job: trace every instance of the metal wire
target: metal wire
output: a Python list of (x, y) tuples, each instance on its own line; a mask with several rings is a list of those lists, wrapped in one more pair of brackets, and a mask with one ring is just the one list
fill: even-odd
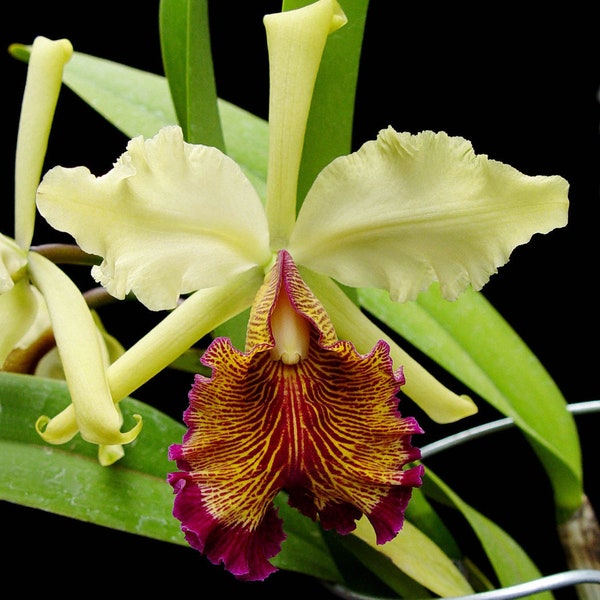
[(498, 600), (509, 600), (538, 593), (575, 585), (589, 583), (593, 583), (600, 584), (600, 570), (588, 569), (581, 569), (562, 572), (546, 576), (527, 582), (497, 589), (459, 597), (455, 597), (455, 600)]
[[(600, 570), (588, 569), (581, 569), (562, 572), (546, 576), (527, 582), (483, 592), (461, 596), (450, 597), (444, 600), (509, 600), (557, 589), (582, 584), (600, 584)], [(343, 600), (388, 600), (388, 598), (365, 595), (353, 592), (339, 585), (329, 585), (329, 589)]]
[[(467, 441), (481, 437), (490, 433), (507, 429), (515, 425), (514, 421), (511, 417), (507, 417), (474, 427), (441, 439), (421, 447), (421, 456), (423, 459), (428, 458), (444, 450), (451, 448)], [(594, 412), (600, 412), (600, 400), (593, 400), (591, 401), (567, 404), (567, 409), (574, 414), (580, 414)]]
[[(582, 584), (600, 584), (600, 570), (590, 569), (581, 569), (556, 573), (523, 583), (468, 595), (451, 597), (450, 600), (509, 600), (557, 589)], [(468, 429), (436, 441), (421, 448), (421, 455), (424, 459), (463, 443), (495, 432), (507, 429), (515, 425), (514, 419), (507, 417)], [(388, 600), (353, 592), (340, 585), (328, 585), (331, 591), (344, 600)], [(574, 414), (581, 414), (595, 412), (600, 412), (600, 399), (583, 402), (567, 404), (567, 409)]]

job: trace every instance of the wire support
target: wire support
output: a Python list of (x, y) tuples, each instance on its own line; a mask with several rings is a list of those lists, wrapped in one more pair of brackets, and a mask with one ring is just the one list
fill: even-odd
[[(463, 443), (489, 434), (495, 432), (507, 429), (515, 425), (514, 420), (510, 417), (500, 419), (477, 426), (446, 437), (421, 447), (421, 458), (426, 459), (445, 450), (456, 446)], [(567, 409), (574, 414), (581, 414), (595, 412), (600, 412), (600, 400), (589, 401), (567, 404)]]
[[(580, 569), (561, 572), (545, 576), (526, 582), (492, 590), (461, 596), (448, 597), (444, 600), (510, 600), (566, 587), (584, 584), (600, 584), (600, 570), (588, 569)], [(383, 597), (378, 597), (356, 593), (340, 585), (328, 585), (331, 591), (344, 600), (391, 600)]]

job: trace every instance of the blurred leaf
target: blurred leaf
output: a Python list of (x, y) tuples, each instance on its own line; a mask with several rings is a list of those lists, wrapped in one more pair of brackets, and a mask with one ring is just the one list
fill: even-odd
[[(173, 493), (165, 478), (176, 466), (168, 460), (167, 451), (170, 444), (180, 443), (186, 427), (148, 405), (127, 397), (120, 403), (126, 427), (136, 413), (142, 415), (144, 426), (138, 438), (125, 448), (125, 457), (110, 467), (101, 467), (96, 458), (97, 446), (86, 442), (78, 435), (66, 444), (57, 447), (46, 444), (35, 431), (34, 423), (41, 414), (54, 415), (71, 402), (65, 382), (24, 375), (0, 372), (0, 499), (76, 519), (167, 542), (186, 545), (177, 520), (172, 515)], [(344, 581), (330, 555), (318, 525), (291, 509), (282, 498), (277, 498), (288, 536), (277, 559), (277, 564), (282, 568), (340, 583)]]
[(160, 0), (159, 23), (162, 57), (163, 63), (179, 122), (184, 132), (184, 139), (190, 143), (210, 145), (224, 150), (224, 143), (218, 110), (211, 49), (207, 0)]
[(279, 514), (284, 521), (284, 528), (288, 538), (282, 543), (282, 552), (272, 559), (273, 564), (280, 568), (312, 575), (326, 581), (342, 583), (345, 581), (338, 569), (323, 538), (323, 533), (318, 525), (288, 505), (286, 493), (282, 492), (275, 498), (275, 503), (279, 510)]
[(460, 549), (451, 533), (443, 521), (435, 511), (429, 501), (423, 493), (421, 488), (414, 488), (412, 494), (411, 499), (406, 510), (406, 517), (411, 523), (417, 527), (436, 544), (449, 556), (454, 560), (460, 560), (462, 557)]
[(229, 338), (234, 346), (235, 347), (240, 350), (245, 350), (246, 332), (250, 313), (250, 309), (247, 309), (216, 328), (214, 332), (214, 336), (217, 337), (221, 336)]
[(393, 561), (355, 535), (339, 536), (329, 532), (325, 532), (325, 539), (329, 544), (339, 569), (346, 581), (345, 585), (337, 587), (338, 595), (345, 598), (348, 591), (360, 597), (378, 599), (395, 598), (399, 597), (424, 599), (433, 596), (431, 592), (408, 576), (395, 565)]
[(561, 522), (581, 506), (583, 495), (581, 453), (578, 434), (574, 418), (566, 408), (566, 401), (551, 377), (524, 342), (482, 294), (469, 289), (452, 303), (441, 298), (438, 285), (433, 285), (428, 291), (421, 294), (416, 301), (401, 304), (392, 302), (385, 291), (362, 288), (359, 292), (359, 303), (364, 308), (418, 348), (506, 416), (510, 416), (525, 435), (543, 464), (552, 483), (557, 511), (557, 522)]
[[(392, 563), (411, 578), (428, 589), (441, 596), (459, 596), (473, 593), (473, 589), (454, 563), (434, 542), (408, 521), (405, 521), (403, 528), (395, 538), (383, 545), (377, 545), (374, 531), (367, 519), (364, 517), (358, 521), (356, 531), (352, 534), (391, 560)], [(393, 585), (393, 580), (385, 578), (387, 585)], [(397, 589), (399, 593), (403, 594), (403, 589)], [(386, 576), (382, 573), (382, 578)]]
[[(459, 510), (472, 528), (481, 543), (498, 578), (501, 588), (537, 579), (543, 575), (515, 540), (494, 523), (463, 501), (428, 468), (424, 482), (424, 492), (432, 497)], [(541, 600), (552, 600), (553, 596), (549, 591), (531, 596)]]

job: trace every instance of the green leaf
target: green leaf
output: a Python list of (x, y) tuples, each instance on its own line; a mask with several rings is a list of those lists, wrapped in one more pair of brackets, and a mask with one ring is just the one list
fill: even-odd
[(281, 553), (272, 560), (273, 564), (280, 568), (312, 575), (326, 581), (342, 583), (346, 581), (339, 571), (326, 543), (323, 538), (323, 534), (319, 526), (296, 510), (290, 507), (287, 502), (287, 494), (282, 492), (275, 498), (275, 503), (283, 520), (287, 538), (283, 543)]
[(219, 110), (223, 127), (227, 154), (237, 162), (256, 189), (263, 201), (266, 196), (266, 187), (268, 152), (268, 125), (266, 121), (239, 107), (219, 98)]
[[(128, 397), (120, 403), (126, 425), (133, 423), (133, 414), (142, 414), (144, 426), (138, 438), (125, 448), (125, 457), (110, 467), (101, 467), (96, 458), (97, 446), (87, 443), (78, 436), (65, 445), (49, 446), (36, 433), (34, 425), (39, 415), (55, 415), (71, 402), (65, 382), (24, 375), (0, 372), (0, 499), (76, 519), (167, 542), (185, 545), (179, 522), (172, 516), (173, 494), (165, 476), (176, 467), (168, 458), (167, 451), (170, 444), (180, 443), (186, 427), (146, 404)], [(323, 540), (319, 526), (290, 507), (283, 496), (277, 500), (288, 537), (275, 563), (282, 568), (340, 583), (344, 582)]]
[(54, 415), (71, 402), (65, 382), (9, 373), (0, 373), (0, 401), (2, 409), (0, 417), (0, 499), (167, 542), (184, 544), (179, 524), (171, 515), (173, 497), (165, 476), (175, 466), (167, 459), (167, 450), (170, 443), (180, 442), (184, 431), (183, 426), (148, 406), (132, 399), (126, 399), (121, 404), (126, 426), (132, 423), (134, 412), (142, 415), (145, 424), (137, 440), (126, 448), (126, 455), (117, 465), (102, 468), (96, 459), (97, 446), (87, 443), (78, 436), (65, 445), (53, 446), (44, 443), (33, 427), (39, 415)]
[[(481, 543), (498, 578), (501, 588), (533, 580), (538, 579), (542, 574), (517, 542), (497, 525), (466, 503), (458, 496), (440, 479), (428, 468), (426, 472), (423, 489), (426, 494), (459, 510), (472, 528)], [(553, 596), (550, 592), (544, 592), (534, 596), (540, 600), (552, 600)]]
[[(158, 75), (81, 53), (75, 53), (64, 70), (63, 81), (67, 86), (129, 138), (139, 135), (149, 138), (154, 136), (162, 127), (178, 123), (166, 78)], [(218, 105), (228, 155), (238, 163), (263, 199), (266, 194), (266, 174), (268, 151), (268, 126), (265, 120), (219, 98)]]
[(432, 596), (431, 592), (408, 576), (395, 565), (393, 561), (355, 535), (339, 536), (332, 534), (326, 534), (325, 539), (329, 543), (340, 570), (344, 575), (346, 582), (338, 595), (345, 597), (344, 592), (350, 590), (355, 594), (370, 598), (379, 598), (383, 599), (396, 597), (425, 599)]
[(159, 12), (159, 28), (163, 63), (179, 122), (183, 130), (185, 140), (191, 143), (209, 145), (224, 150), (224, 142), (219, 115), (211, 49), (207, 0), (161, 0)]
[(250, 309), (245, 310), (216, 328), (213, 333), (214, 337), (218, 337), (222, 336), (230, 339), (234, 347), (240, 350), (244, 350), (245, 348), (247, 326), (250, 314)]
[(421, 488), (413, 488), (411, 499), (406, 510), (406, 518), (417, 527), (454, 560), (459, 560), (461, 557), (461, 552), (451, 533), (443, 521), (435, 511), (424, 494)]
[(553, 486), (558, 523), (562, 522), (582, 505), (583, 494), (581, 452), (576, 424), (572, 415), (566, 408), (566, 401), (553, 380), (530, 349), (481, 293), (469, 290), (453, 302), (445, 301), (440, 295), (438, 286), (434, 285), (414, 302), (393, 303), (386, 292), (370, 289), (360, 289), (358, 302), (368, 311), (427, 355), (502, 413), (513, 418), (542, 462)]
[(63, 72), (63, 83), (79, 96), (89, 105), (121, 131), (129, 138), (141, 135), (148, 138), (154, 136), (163, 126), (178, 124), (166, 79), (161, 76), (82, 53), (75, 52)]

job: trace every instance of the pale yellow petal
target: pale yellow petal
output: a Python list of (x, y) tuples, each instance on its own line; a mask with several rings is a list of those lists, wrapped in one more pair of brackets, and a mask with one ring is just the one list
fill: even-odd
[(21, 248), (28, 249), (33, 235), (35, 216), (35, 197), (42, 170), (53, 117), (61, 86), (63, 67), (71, 57), (73, 51), (71, 43), (65, 39), (53, 41), (39, 35), (33, 42), (28, 65), (27, 76), (22, 105), (17, 141), (15, 165), (15, 239)]
[(65, 380), (65, 375), (59, 353), (57, 348), (53, 348), (40, 358), (34, 371), (34, 375), (40, 377), (61, 380)]
[(35, 286), (29, 285), (30, 290), (36, 304), (35, 315), (35, 319), (23, 337), (18, 342), (17, 347), (21, 349), (27, 348), (32, 344), (39, 342), (40, 338), (46, 335), (51, 327), (50, 319), (45, 301), (39, 290)]
[(123, 457), (125, 453), (122, 445), (100, 445), (98, 449), (98, 459), (99, 463), (103, 466), (109, 466)]
[(130, 394), (180, 356), (203, 337), (224, 322), (240, 313), (250, 306), (258, 289), (262, 283), (264, 275), (262, 269), (255, 269), (229, 281), (223, 286), (198, 291), (191, 295), (113, 363), (107, 370), (112, 394), (116, 401)]
[[(111, 396), (104, 361), (104, 351), (101, 346), (100, 335), (83, 297), (73, 282), (61, 269), (39, 254), (29, 252), (29, 265), (33, 283), (40, 289), (46, 301), (57, 345), (74, 409), (78, 429), (85, 440), (93, 443), (110, 445), (129, 443), (137, 437), (142, 425), (140, 417), (136, 417), (137, 423), (127, 432), (121, 432), (122, 417)], [(54, 439), (63, 439), (65, 429), (64, 422)], [(44, 431), (47, 440), (53, 431), (48, 422)], [(72, 428), (71, 424), (67, 429), (70, 435)]]
[[(99, 316), (95, 311), (91, 311), (92, 316), (97, 327), (105, 367), (107, 367), (125, 352), (125, 349), (118, 340), (107, 332), (102, 323)], [(39, 361), (34, 373), (37, 376), (56, 379), (65, 379), (65, 375), (59, 353), (57, 348), (53, 348), (44, 355)], [(46, 321), (48, 328), (50, 325), (49, 316)]]
[(55, 229), (70, 232), (84, 251), (103, 257), (101, 265), (94, 267), (92, 274), (113, 296), (122, 299), (131, 291), (149, 308), (154, 310), (174, 308), (180, 295), (221, 284), (228, 280), (270, 260), (267, 221), (260, 198), (237, 164), (215, 148), (184, 143), (180, 127), (166, 127), (151, 139), (134, 138), (110, 172), (101, 177), (95, 177), (84, 167), (69, 169), (57, 167), (45, 175), (38, 192), (38, 208)]
[(37, 432), (44, 441), (53, 444), (62, 444), (68, 442), (78, 433), (79, 429), (75, 414), (74, 406), (72, 403), (52, 418), (45, 415), (40, 416), (37, 420), (35, 426)]
[(10, 291), (13, 288), (15, 281), (25, 276), (26, 272), (27, 258), (26, 254), (16, 243), (13, 239), (0, 233), (0, 294)]
[(463, 596), (474, 593), (473, 589), (451, 558), (444, 553), (441, 548), (422, 532), (408, 521), (404, 522), (403, 528), (394, 539), (384, 545), (377, 545), (373, 529), (365, 517), (357, 522), (357, 527), (353, 534), (390, 559), (402, 571), (425, 587), (441, 597)]
[(477, 412), (477, 406), (469, 397), (454, 393), (433, 376), (369, 319), (361, 311), (331, 279), (302, 268), (301, 272), (304, 279), (325, 307), (333, 323), (339, 338), (352, 341), (359, 352), (368, 353), (380, 339), (386, 341), (390, 347), (390, 354), (396, 368), (402, 366), (406, 381), (400, 390), (405, 394), (427, 413), (432, 420), (441, 423), (454, 422)]
[(366, 143), (358, 152), (335, 160), (322, 171), (305, 199), (288, 248), (297, 262), (350, 286), (388, 289), (393, 300), (410, 301), (437, 279), (445, 299), (454, 300), (469, 284), (478, 291), (508, 258), (516, 246), (528, 242), (535, 233), (546, 233), (567, 223), (568, 204), (568, 183), (559, 176), (527, 176), (508, 165), (475, 154), (469, 141), (442, 133), (425, 132), (415, 135), (399, 133), (390, 128), (380, 133), (378, 140)]
[(320, 0), (301, 8), (268, 15), (264, 18), (269, 54), (270, 76), (269, 125), (269, 148), (266, 207), (271, 235), (271, 247), (274, 251), (286, 246), (296, 215), (296, 191), (305, 131), (315, 81), (328, 35), (345, 24), (347, 20), (336, 0)]
[(6, 359), (34, 324), (39, 305), (27, 279), (22, 279), (8, 292), (0, 294), (0, 368), (4, 368)]

